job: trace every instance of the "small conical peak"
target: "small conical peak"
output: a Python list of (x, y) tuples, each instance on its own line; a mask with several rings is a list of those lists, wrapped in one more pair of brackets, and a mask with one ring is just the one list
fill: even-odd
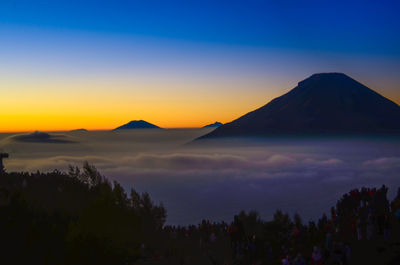
[(212, 128), (218, 127), (223, 125), (223, 124), (217, 121), (215, 123), (204, 126), (203, 128), (207, 128), (214, 127)]
[(117, 128), (114, 130), (123, 129), (146, 129), (157, 128), (161, 128), (155, 125), (150, 123), (143, 120), (132, 120), (132, 121)]

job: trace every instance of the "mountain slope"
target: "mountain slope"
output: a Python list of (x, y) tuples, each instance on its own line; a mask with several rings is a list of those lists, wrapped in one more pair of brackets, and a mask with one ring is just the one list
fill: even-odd
[(314, 75), (298, 83), (298, 86), (282, 96), (276, 98), (264, 106), (220, 127), (201, 138), (244, 136), (260, 136), (269, 134), (294, 133), (373, 133), (378, 132), (387, 133), (400, 132), (400, 106), (351, 78), (341, 73), (323, 73)]

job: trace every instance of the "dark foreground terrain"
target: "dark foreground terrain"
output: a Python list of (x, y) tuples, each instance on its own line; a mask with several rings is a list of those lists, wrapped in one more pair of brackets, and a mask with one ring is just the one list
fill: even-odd
[(166, 211), (162, 205), (155, 205), (147, 193), (138, 194), (133, 188), (128, 195), (117, 182), (111, 183), (92, 166), (85, 162), (83, 169), (71, 168), (68, 173), (56, 171), (49, 173), (2, 173), (0, 177), (0, 216), (1, 264), (186, 264), (389, 264), (400, 264), (400, 194), (391, 202), (387, 201), (387, 187), (354, 189), (337, 200), (337, 205), (331, 208), (328, 215), (323, 214), (318, 221), (303, 222), (298, 214), (292, 217), (278, 210), (271, 221), (261, 220), (257, 212), (239, 213), (231, 223), (211, 223), (205, 220), (201, 224), (182, 227), (165, 226)]

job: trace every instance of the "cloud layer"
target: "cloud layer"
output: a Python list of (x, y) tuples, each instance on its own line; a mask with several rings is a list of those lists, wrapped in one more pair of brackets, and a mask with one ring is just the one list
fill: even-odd
[[(160, 148), (154, 148), (154, 141), (149, 138), (148, 149), (144, 148), (144, 142), (139, 149), (134, 135), (131, 142), (124, 134), (124, 140), (111, 138), (107, 140), (86, 139), (86, 143), (80, 145), (80, 149), (66, 149), (61, 147), (38, 151), (38, 145), (24, 147), (25, 153), (18, 153), (7, 161), (6, 165), (9, 170), (28, 171), (61, 169), (65, 170), (70, 165), (80, 165), (86, 160), (94, 164), (105, 176), (119, 181), (127, 189), (133, 187), (139, 191), (148, 191), (156, 201), (163, 201), (168, 211), (168, 224), (185, 224), (198, 222), (203, 218), (214, 220), (231, 220), (233, 215), (242, 210), (257, 209), (264, 218), (270, 218), (275, 210), (279, 208), (291, 213), (298, 212), (306, 219), (319, 217), (321, 213), (328, 210), (342, 194), (353, 188), (364, 186), (379, 186), (383, 184), (389, 186), (391, 197), (400, 185), (400, 141), (356, 141), (352, 140), (318, 141), (292, 141), (251, 143), (238, 146), (202, 147), (183, 147), (177, 143), (171, 148), (168, 138), (156, 141)], [(182, 143), (187, 142), (182, 137)]]

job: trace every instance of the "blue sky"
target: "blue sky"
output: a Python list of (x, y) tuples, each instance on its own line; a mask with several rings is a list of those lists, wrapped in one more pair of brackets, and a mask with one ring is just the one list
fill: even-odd
[(399, 31), (400, 19), (398, 15), (399, 5), (397, 1), (280, 1), (73, 1), (34, 1), (4, 0), (0, 5), (0, 21), (2, 28), (25, 27), (41, 28), (62, 31), (77, 31), (156, 38), (234, 45), (259, 46), (267, 48), (271, 47), (312, 50), (352, 52), (380, 53), (398, 55), (400, 51), (400, 40)]

